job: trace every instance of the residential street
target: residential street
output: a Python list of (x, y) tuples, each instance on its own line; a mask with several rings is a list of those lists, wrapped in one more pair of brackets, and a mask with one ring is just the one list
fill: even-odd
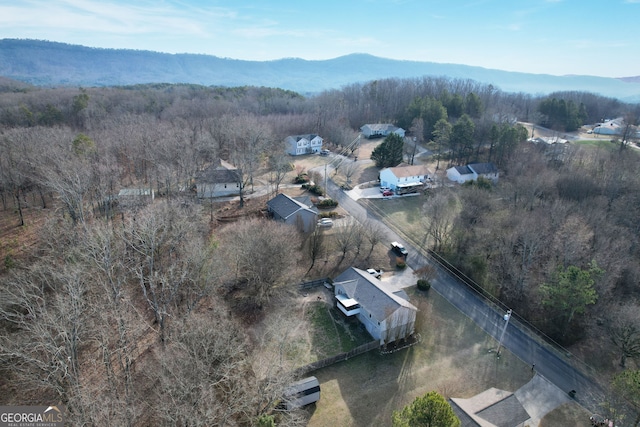
[[(502, 342), (502, 347), (508, 350), (530, 365), (540, 375), (568, 394), (575, 389), (575, 401), (592, 412), (601, 412), (602, 408), (600, 404), (605, 401), (606, 391), (588, 376), (586, 369), (579, 361), (572, 360), (569, 355), (545, 342), (519, 322), (515, 313), (508, 323)], [(329, 179), (327, 183), (327, 193), (338, 202), (351, 215), (359, 220), (371, 219), (377, 221), (385, 232), (388, 241), (398, 241), (405, 245), (409, 253), (407, 264), (414, 270), (427, 264), (433, 265), (437, 270), (437, 278), (432, 281), (432, 288), (471, 319), (481, 328), (496, 339), (496, 349), (505, 324), (503, 317), (506, 312), (491, 304), (462, 282), (450, 271), (435, 261), (432, 257), (419, 253), (418, 249), (398, 235), (376, 216), (350, 197)], [(317, 168), (320, 173), (324, 173), (324, 168)]]

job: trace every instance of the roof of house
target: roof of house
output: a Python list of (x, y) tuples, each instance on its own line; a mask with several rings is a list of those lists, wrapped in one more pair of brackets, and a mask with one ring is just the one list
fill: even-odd
[(498, 171), (497, 167), (492, 163), (472, 163), (467, 165), (471, 170), (480, 175), (497, 173)]
[(281, 193), (267, 202), (268, 208), (273, 212), (277, 213), (281, 217), (285, 219), (301, 210), (309, 211), (313, 213), (317, 213), (316, 210), (308, 205), (289, 196)]
[(131, 196), (135, 197), (140, 196), (153, 196), (154, 194), (153, 190), (149, 188), (124, 188), (126, 189), (121, 189), (118, 194), (118, 196)]
[(204, 170), (199, 172), (196, 176), (196, 182), (215, 184), (222, 183), (237, 183), (241, 181), (241, 172), (237, 169), (219, 169), (214, 163)]
[(563, 139), (558, 136), (555, 136), (551, 137), (542, 137), (530, 138), (528, 141), (535, 143), (556, 144), (564, 144), (568, 142), (568, 140), (567, 139)]
[(294, 139), (296, 142), (302, 139), (306, 139), (310, 141), (319, 136), (316, 134), (304, 134), (302, 135), (293, 135), (289, 136), (286, 138), (284, 139)]
[(500, 427), (514, 427), (522, 424), (531, 418), (527, 411), (514, 393), (495, 388), (491, 388), (471, 398), (467, 399), (453, 398), (449, 400), (453, 403), (452, 407), (461, 420), (464, 418), (465, 426)]
[(391, 124), (382, 124), (378, 123), (376, 124), (366, 124), (361, 127), (361, 129), (365, 127), (369, 127), (372, 131), (386, 131), (393, 132), (401, 128), (395, 126)]
[(217, 169), (235, 170), (237, 169), (235, 166), (228, 162), (222, 159), (219, 158), (213, 161), (212, 165)]
[(351, 267), (334, 279), (334, 285), (339, 284), (343, 287), (348, 297), (357, 300), (359, 304), (363, 307), (378, 321), (383, 321), (399, 308), (402, 307), (417, 311), (417, 308), (407, 301), (407, 295), (403, 291), (384, 283), (365, 271)]
[(432, 171), (428, 167), (424, 165), (414, 165), (412, 166), (400, 166), (389, 168), (390, 171), (398, 178), (415, 176), (426, 175), (431, 175)]
[(473, 173), (473, 171), (467, 166), (453, 166), (452, 168), (456, 170), (460, 175), (472, 175)]

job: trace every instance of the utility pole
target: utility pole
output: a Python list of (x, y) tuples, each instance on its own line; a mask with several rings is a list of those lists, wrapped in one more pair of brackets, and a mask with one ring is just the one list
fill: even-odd
[(362, 135), (358, 133), (358, 136), (345, 148), (340, 152), (336, 158), (327, 161), (324, 166), (324, 189), (327, 194), (328, 188), (327, 168), (330, 163), (336, 170), (342, 163), (348, 155), (349, 150), (355, 150), (355, 148), (359, 148), (359, 142)]
[(503, 318), (505, 322), (503, 329), (500, 336), (499, 343), (496, 355), (497, 355), (497, 358), (500, 358), (500, 353), (504, 336), (512, 313), (512, 309), (509, 309), (503, 317)]

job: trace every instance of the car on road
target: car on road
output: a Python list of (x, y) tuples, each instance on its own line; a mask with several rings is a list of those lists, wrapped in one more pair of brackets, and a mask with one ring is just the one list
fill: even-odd
[(322, 149), (324, 150), (321, 150), (319, 154), (322, 156), (328, 156), (330, 153), (330, 151), (326, 149)]
[(383, 198), (384, 197), (389, 197), (394, 195), (393, 191), (391, 190), (387, 190), (382, 193)]
[(317, 222), (317, 225), (321, 227), (332, 227), (333, 225), (333, 221), (329, 218), (323, 218)]
[(405, 257), (408, 255), (408, 251), (406, 249), (403, 245), (395, 241), (391, 243), (391, 250), (399, 256)]
[(380, 192), (383, 193), (386, 191), (390, 191), (391, 189), (388, 187), (380, 187)]
[(366, 270), (367, 272), (368, 273), (379, 279), (381, 278), (382, 274), (382, 270), (376, 270), (372, 268), (370, 268)]

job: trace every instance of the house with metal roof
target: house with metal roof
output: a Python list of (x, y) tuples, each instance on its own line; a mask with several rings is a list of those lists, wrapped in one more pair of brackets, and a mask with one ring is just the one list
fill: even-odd
[(365, 327), (369, 334), (383, 345), (408, 338), (415, 332), (415, 323), (417, 308), (409, 302), (407, 294), (401, 289), (391, 284), (382, 281), (366, 271), (351, 267), (335, 278), (333, 282), (337, 308), (346, 316), (356, 316)]
[(279, 194), (267, 202), (267, 209), (274, 219), (297, 227), (304, 232), (310, 232), (315, 228), (317, 223), (318, 211), (313, 205), (308, 197), (300, 198), (293, 198), (285, 194)]
[(360, 129), (362, 135), (369, 139), (374, 138), (385, 137), (393, 133), (403, 137), (405, 136), (405, 130), (401, 128), (395, 126), (391, 124), (364, 124)]

